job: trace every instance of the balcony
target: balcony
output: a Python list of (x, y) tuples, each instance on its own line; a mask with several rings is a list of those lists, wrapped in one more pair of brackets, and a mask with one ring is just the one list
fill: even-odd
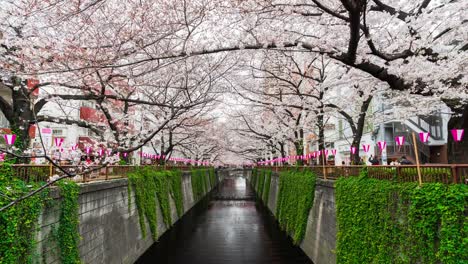
[(104, 121), (104, 116), (95, 109), (90, 107), (84, 106), (83, 105), (80, 109), (80, 119), (86, 121), (94, 123), (99, 123)]

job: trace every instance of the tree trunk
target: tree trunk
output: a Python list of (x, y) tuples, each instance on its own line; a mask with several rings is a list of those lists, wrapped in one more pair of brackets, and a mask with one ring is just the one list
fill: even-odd
[[(322, 152), (321, 154), (323, 155), (323, 150), (325, 149), (324, 122), (323, 109), (321, 109), (319, 115), (317, 119), (318, 135), (318, 145), (319, 151), (321, 151)], [(324, 164), (324, 158), (321, 156), (319, 156), (317, 164), (322, 165)]]
[[(18, 148), (18, 154), (20, 154), (30, 147), (31, 137), (30, 139), (29, 130), (34, 120), (35, 120), (33, 110), (31, 104), (31, 99), (27, 97), (28, 90), (24, 87), (22, 87), (16, 91), (12, 91), (13, 109), (13, 116), (9, 118), (10, 125), (12, 132), (18, 136), (15, 143), (15, 147)], [(17, 159), (15, 163), (28, 163), (30, 159), (23, 158), (25, 159)]]
[[(301, 156), (303, 155), (304, 151), (303, 145), (304, 143), (303, 135), (304, 135), (303, 129), (300, 129), (299, 131), (295, 133), (296, 139), (294, 143), (294, 144), (296, 151), (296, 155)], [(303, 165), (303, 161), (301, 159), (297, 159), (296, 162), (299, 165)]]
[(350, 152), (350, 156), (351, 164), (356, 165), (360, 163), (360, 145), (362, 137), (365, 124), (365, 121), (366, 115), (372, 99), (371, 95), (367, 100), (365, 100), (361, 106), (360, 111), (359, 117), (355, 129), (356, 127), (355, 132), (353, 135), (353, 140), (351, 146), (355, 147), (356, 151), (354, 155)]

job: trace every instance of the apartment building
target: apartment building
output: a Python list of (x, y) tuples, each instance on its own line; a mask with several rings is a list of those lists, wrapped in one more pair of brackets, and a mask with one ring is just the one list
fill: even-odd
[[(436, 112), (430, 115), (416, 115), (404, 120), (400, 120), (390, 117), (386, 119), (387, 113), (393, 111), (395, 106), (386, 105), (377, 96), (372, 102), (367, 114), (360, 145), (360, 156), (366, 162), (371, 155), (377, 157), (381, 164), (388, 164), (399, 159), (404, 155), (415, 164), (416, 159), (412, 134), (415, 133), (417, 146), (419, 157), (421, 163), (448, 163), (447, 148), (447, 144), (448, 136), (447, 125), (450, 118), (449, 109), (443, 106)], [(327, 149), (337, 149), (337, 156), (328, 158), (333, 161), (328, 164), (350, 164), (350, 159), (351, 151), (350, 147), (353, 140), (353, 134), (349, 124), (345, 119), (338, 116), (331, 116), (325, 128), (325, 144)], [(306, 144), (308, 153), (312, 152), (318, 149), (317, 138), (309, 135)], [(428, 143), (422, 143), (419, 139), (419, 132), (430, 132)], [(399, 146), (394, 138), (404, 136), (405, 140), (403, 145)], [(378, 146), (378, 141), (386, 141), (386, 147), (382, 151)], [(363, 145), (370, 145), (370, 149), (367, 153), (363, 150)], [(314, 135), (315, 131), (310, 134)]]

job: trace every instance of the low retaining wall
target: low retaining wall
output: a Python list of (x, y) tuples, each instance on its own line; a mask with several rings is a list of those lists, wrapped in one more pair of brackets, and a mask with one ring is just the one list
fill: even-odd
[[(336, 217), (335, 194), (334, 182), (320, 179), (317, 179), (314, 200), (312, 208), (309, 213), (306, 232), (304, 239), (299, 246), (315, 264), (325, 264), (336, 263), (336, 255), (334, 251), (336, 247), (336, 235), (337, 231), (336, 222)], [(276, 211), (279, 188), (279, 175), (276, 173), (272, 173), (270, 189), (268, 200), (264, 202), (272, 213), (276, 218)]]
[[(121, 179), (102, 182), (96, 182), (80, 185), (79, 206), (79, 231), (81, 238), (79, 249), (82, 263), (134, 263), (154, 242), (149, 232), (144, 239), (141, 232), (138, 213), (135, 202), (135, 194), (132, 190), (130, 200), (128, 196), (128, 179)], [(55, 205), (46, 207), (39, 220), (37, 259), (39, 263), (60, 263), (60, 258), (57, 246), (50, 242), (54, 232), (58, 227), (60, 212), (60, 203), (55, 203)], [(192, 189), (190, 172), (183, 172), (182, 177), (182, 185), (184, 213), (191, 209), (198, 201), (194, 201)], [(158, 206), (157, 213), (159, 237), (167, 230), (163, 220), (161, 211)], [(170, 203), (173, 223), (178, 220), (175, 204), (171, 196)], [(55, 199), (61, 199), (57, 191), (52, 189), (51, 195)], [(150, 230), (147, 222), (147, 230)]]

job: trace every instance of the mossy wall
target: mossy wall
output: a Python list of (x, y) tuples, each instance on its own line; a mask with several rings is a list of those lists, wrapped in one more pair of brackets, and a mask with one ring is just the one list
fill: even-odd
[[(279, 178), (279, 189), (277, 201), (276, 212), (277, 219), (282, 229), (292, 236), (294, 244), (299, 244), (303, 239), (305, 235), (309, 212), (312, 207), (314, 198), (315, 184), (316, 177), (311, 171), (307, 170), (303, 171), (294, 169), (293, 170), (281, 172)], [(272, 171), (265, 169), (258, 169), (256, 168), (252, 170), (251, 182), (256, 192), (257, 196), (268, 206), (268, 202), (270, 194)]]
[(148, 221), (151, 233), (154, 240), (158, 238), (157, 212), (156, 207), (158, 202), (166, 228), (172, 226), (172, 220), (170, 203), (169, 198), (172, 197), (175, 203), (177, 212), (180, 217), (183, 213), (183, 199), (181, 173), (180, 171), (157, 171), (150, 167), (143, 167), (128, 175), (129, 182), (128, 186), (129, 198), (131, 192), (135, 191), (135, 201), (139, 216), (140, 226), (143, 237), (147, 235), (145, 220)]
[(468, 185), (446, 185), (438, 183), (425, 183), (421, 188), (415, 183), (399, 183), (383, 180), (370, 179), (365, 177), (351, 177), (349, 178), (340, 178), (336, 183), (337, 222), (338, 226), (337, 245), (337, 263), (468, 263)]
[(306, 170), (281, 171), (279, 178), (279, 189), (277, 205), (277, 211), (276, 215), (282, 229), (290, 234), (295, 244), (299, 244), (305, 236), (309, 212), (313, 205), (315, 188), (316, 177), (312, 171)]

